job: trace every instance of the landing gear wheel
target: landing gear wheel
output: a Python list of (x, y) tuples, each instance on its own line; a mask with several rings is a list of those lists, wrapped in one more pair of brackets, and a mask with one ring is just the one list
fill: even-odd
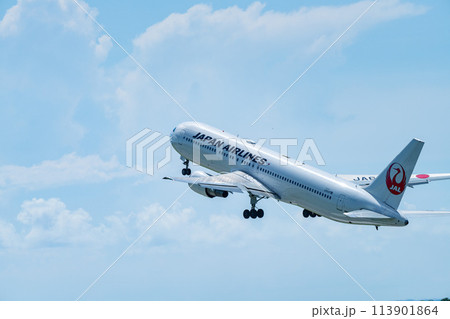
[(266, 197), (258, 197), (252, 194), (248, 194), (250, 195), (250, 200), (251, 208), (249, 211), (248, 209), (244, 210), (243, 215), (245, 219), (248, 219), (250, 216), (252, 219), (261, 218), (264, 216), (264, 211), (261, 209), (257, 209), (255, 208), (258, 201)]
[(191, 169), (187, 168), (183, 168), (182, 171), (182, 175), (191, 175)]
[(264, 211), (262, 209), (258, 209), (257, 212), (257, 217), (260, 218), (264, 217)]
[(306, 210), (303, 211), (303, 216), (304, 218), (308, 218), (309, 216), (309, 212)]
[(189, 160), (188, 160), (183, 157), (179, 157), (183, 160), (183, 164), (185, 165), (185, 168), (182, 169), (182, 175), (191, 175), (191, 169), (189, 169)]
[(315, 213), (311, 212), (310, 215), (312, 218), (316, 217), (317, 215)]

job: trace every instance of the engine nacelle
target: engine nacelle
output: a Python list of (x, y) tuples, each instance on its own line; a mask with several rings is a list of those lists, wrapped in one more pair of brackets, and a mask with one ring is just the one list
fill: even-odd
[[(227, 191), (217, 190), (210, 188), (206, 188), (198, 185), (190, 184), (189, 183), (189, 187), (195, 192), (202, 195), (210, 198), (219, 197), (225, 198), (229, 195)], [(196, 171), (192, 173), (191, 177), (205, 177), (212, 176), (205, 172), (201, 171)]]
[(221, 197), (225, 198), (228, 196), (228, 192), (227, 191), (217, 190), (209, 188), (205, 188), (198, 185), (189, 184), (189, 187), (195, 192), (204, 196), (211, 198), (217, 197)]

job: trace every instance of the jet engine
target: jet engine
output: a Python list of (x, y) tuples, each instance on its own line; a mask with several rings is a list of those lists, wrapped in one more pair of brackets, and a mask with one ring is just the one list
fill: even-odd
[[(213, 188), (206, 188), (198, 185), (190, 184), (189, 183), (189, 187), (195, 192), (202, 195), (210, 198), (219, 197), (225, 198), (229, 195), (227, 191), (212, 189)], [(205, 177), (212, 176), (202, 171), (196, 171), (192, 173), (191, 178), (200, 177)]]

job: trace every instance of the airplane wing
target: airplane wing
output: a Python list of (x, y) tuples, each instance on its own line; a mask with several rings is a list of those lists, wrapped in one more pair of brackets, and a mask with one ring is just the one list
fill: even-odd
[[(445, 180), (450, 179), (450, 174), (446, 173), (444, 174), (415, 174), (411, 175), (408, 186), (412, 187), (416, 185), (427, 184), (432, 181)], [(342, 175), (338, 174), (337, 177), (350, 181), (364, 187), (369, 185), (378, 175), (365, 174), (367, 175)]]
[(164, 179), (187, 183), (191, 185), (197, 185), (201, 187), (230, 192), (248, 193), (260, 197), (270, 197), (276, 199), (280, 199), (280, 196), (271, 190), (262, 183), (250, 175), (241, 171), (234, 171), (234, 172), (217, 175), (213, 175), (180, 177), (164, 177)]

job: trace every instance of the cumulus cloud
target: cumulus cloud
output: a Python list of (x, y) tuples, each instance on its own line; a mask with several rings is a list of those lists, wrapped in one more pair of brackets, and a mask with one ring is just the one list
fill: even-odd
[[(91, 34), (95, 31), (95, 26), (91, 19), (87, 16), (85, 12), (72, 0), (57, 0), (58, 7), (60, 11), (60, 19), (58, 22), (62, 24), (66, 28), (70, 30), (86, 34)], [(96, 18), (98, 14), (98, 10), (89, 6), (85, 1), (77, 0), (78, 4), (94, 18)]]
[(95, 54), (96, 58), (100, 61), (104, 61), (108, 55), (109, 52), (113, 45), (112, 41), (110, 37), (106, 35), (101, 35), (103, 36), (100, 36), (95, 44)]
[(33, 198), (22, 203), (20, 211), (17, 216), (17, 221), (16, 225), (0, 220), (0, 246), (4, 248), (19, 249), (46, 247), (50, 247), (84, 245), (104, 246), (113, 243), (119, 239), (123, 239), (124, 233), (120, 232), (119, 224), (109, 223), (107, 218), (104, 223), (94, 223), (90, 214), (82, 208), (72, 209), (67, 208), (65, 203), (57, 198), (44, 199), (40, 198)]
[(15, 188), (38, 189), (66, 185), (80, 183), (87, 183), (104, 182), (113, 179), (132, 175), (133, 171), (126, 168), (119, 163), (116, 157), (111, 157), (111, 159), (106, 161), (102, 160), (98, 155), (79, 156), (74, 153), (63, 155), (59, 160), (47, 160), (35, 165), (29, 167), (13, 165), (0, 166), (0, 188)]
[(97, 226), (92, 225), (92, 218), (84, 209), (69, 210), (63, 202), (56, 198), (52, 198), (48, 200), (40, 199), (34, 199), (26, 201), (22, 204), (21, 210), (16, 219), (24, 225), (31, 227), (22, 239), (24, 244), (33, 246), (44, 245), (57, 245), (87, 243), (93, 243), (101, 238), (104, 240), (107, 230), (103, 225)]
[[(304, 7), (288, 12), (268, 11), (263, 3), (256, 2), (245, 8), (237, 6), (214, 10), (212, 6), (203, 4), (195, 5), (183, 13), (173, 13), (163, 20), (150, 26), (133, 41), (133, 55), (173, 94), (200, 121), (205, 109), (213, 111), (235, 106), (260, 107), (268, 104), (289, 85), (288, 79), (293, 79), (327, 47), (370, 5), (372, 1), (361, 1), (349, 5)], [(144, 119), (153, 118), (158, 123), (158, 116), (165, 116), (168, 111), (173, 118), (183, 114), (161, 90), (151, 83), (142, 71), (133, 65), (121, 76), (116, 92), (117, 112), (122, 130), (129, 132), (134, 125), (143, 125)], [(426, 9), (422, 6), (395, 0), (386, 0), (378, 3), (352, 28), (333, 50), (338, 50), (348, 45), (364, 30), (387, 21), (422, 14)]]
[[(211, 214), (206, 216), (200, 216), (191, 208), (184, 208), (178, 207), (166, 213), (158, 222), (158, 226), (151, 230), (145, 241), (152, 242), (159, 244), (178, 243), (196, 244), (201, 243), (215, 244), (222, 243), (245, 243), (252, 242), (256, 238), (273, 235), (268, 229), (262, 230), (256, 228), (254, 224), (247, 223), (243, 223), (240, 215)], [(153, 204), (145, 208), (133, 216), (132, 220), (140, 231), (144, 230), (157, 218), (161, 215), (164, 209), (160, 204)]]
[[(286, 78), (285, 71), (293, 70), (292, 65), (299, 65), (328, 46), (355, 18), (369, 6), (370, 1), (362, 1), (350, 5), (303, 8), (286, 13), (267, 10), (263, 4), (256, 2), (244, 9), (237, 6), (216, 10), (208, 5), (195, 5), (184, 13), (176, 13), (151, 26), (134, 40), (133, 54), (166, 86), (184, 104), (194, 101), (199, 111), (211, 110), (212, 106), (221, 112), (233, 105), (246, 105), (244, 96), (249, 96), (254, 104), (268, 105), (260, 100), (267, 94), (270, 101), (281, 91), (273, 83), (280, 83), (278, 75)], [(71, 210), (59, 199), (34, 199), (23, 203), (18, 219), (19, 225), (0, 222), (0, 240), (3, 246), (11, 246), (20, 241), (61, 244), (91, 242), (113, 233), (128, 239), (133, 237), (155, 219), (165, 208), (155, 204), (135, 213), (117, 213), (107, 216), (102, 224), (95, 224), (88, 212), (80, 208)], [(72, 152), (57, 160), (49, 160), (29, 167), (10, 165), (0, 167), (0, 189), (15, 188), (35, 189), (80, 183), (101, 182), (128, 175), (130, 171), (121, 166), (115, 157), (105, 161), (96, 155), (81, 157)], [(115, 89), (104, 94), (114, 96), (121, 128), (134, 132), (136, 128), (166, 122), (169, 117), (175, 122), (181, 111), (155, 86), (150, 85), (147, 77), (132, 63), (120, 63), (117, 77), (111, 80)], [(66, 30), (88, 35), (87, 44), (93, 43), (91, 54), (100, 61), (106, 58), (112, 45), (110, 37), (99, 35), (99, 31), (89, 18), (71, 0), (45, 1), (19, 0), (17, 4), (6, 12), (0, 23), (0, 36), (15, 35), (32, 19), (45, 19), (45, 23), (61, 26)], [(212, 214), (201, 218), (191, 209), (178, 209), (166, 214), (149, 235), (149, 242), (218, 242), (242, 236), (258, 236), (251, 223), (244, 224), (239, 216), (233, 216)], [(426, 8), (411, 3), (394, 0), (385, 0), (377, 3), (352, 31), (350, 38), (362, 30), (385, 21), (421, 14)], [(96, 10), (81, 2), (92, 15), (96, 17)], [(264, 79), (272, 81), (265, 86)]]
[[(100, 222), (94, 222), (92, 216), (83, 208), (69, 209), (64, 202), (57, 198), (44, 199), (40, 198), (33, 198), (22, 203), (20, 211), (17, 216), (17, 225), (0, 220), (0, 247), (7, 248), (13, 248), (48, 247), (73, 245), (92, 245), (100, 247), (115, 243), (118, 241), (131, 242), (135, 239), (165, 211), (164, 207), (157, 203), (144, 207), (141, 211), (128, 213), (116, 212), (107, 216)], [(211, 244), (226, 243), (237, 244), (250, 243), (257, 239), (276, 234), (267, 229), (263, 231), (253, 224), (242, 222), (242, 217), (235, 215), (231, 216), (214, 214), (207, 216), (200, 216), (191, 208), (183, 208), (176, 206), (165, 213), (163, 217), (153, 226), (140, 243), (146, 247), (165, 247), (173, 245), (181, 246), (192, 244)]]
[[(261, 43), (286, 41), (293, 42), (300, 46), (309, 45), (318, 41), (322, 41), (324, 37), (334, 36), (340, 33), (362, 13), (370, 5), (372, 1), (361, 1), (353, 4), (338, 6), (303, 7), (295, 11), (285, 13), (272, 11), (264, 11), (265, 5), (259, 2), (255, 2), (245, 9), (235, 6), (224, 9), (213, 10), (212, 6), (203, 4), (196, 5), (188, 9), (186, 13), (174, 13), (162, 21), (151, 26), (142, 34), (134, 40), (134, 45), (141, 50), (148, 49), (174, 37), (187, 38), (199, 42), (221, 44), (229, 44), (238, 40), (253, 41)], [(372, 8), (365, 18), (363, 23), (368, 25), (408, 16), (421, 14), (425, 12), (425, 7), (407, 3), (403, 3), (397, 0), (382, 1)]]
[[(234, 105), (245, 105), (249, 107), (267, 105), (280, 91), (278, 83), (285, 88), (285, 84), (279, 80), (293, 78), (288, 72), (298, 65), (300, 70), (303, 64), (327, 46), (363, 11), (369, 6), (370, 1), (361, 1), (353, 4), (337, 6), (304, 7), (288, 12), (280, 12), (266, 9), (264, 4), (256, 2), (245, 8), (237, 6), (214, 10), (212, 6), (201, 4), (193, 6), (183, 13), (175, 13), (149, 27), (133, 41), (133, 53), (155, 78), (165, 87), (197, 118), (206, 107), (220, 109)], [(168, 116), (173, 117), (176, 123), (180, 117), (186, 118), (184, 113), (132, 63), (121, 63), (110, 72), (106, 72), (108, 78), (101, 76), (92, 87), (97, 85), (107, 91), (93, 93), (101, 100), (108, 100), (105, 110), (117, 118), (120, 124), (119, 133), (126, 137), (138, 127), (150, 125), (155, 126)], [(0, 24), (0, 34), (15, 34), (17, 30), (40, 26), (61, 26), (63, 30), (85, 35), (97, 68), (99, 63), (106, 59), (113, 43), (72, 0), (21, 0), (7, 11)], [(426, 9), (415, 4), (393, 0), (385, 0), (376, 4), (364, 18), (351, 30), (355, 32), (385, 21), (422, 13)], [(97, 10), (83, 1), (77, 1), (95, 18), (98, 14)], [(76, 132), (81, 140), (85, 131), (74, 125), (71, 131)], [(96, 69), (85, 74), (104, 74)], [(68, 91), (73, 91), (73, 84)]]
[[(0, 36), (4, 37), (8, 36), (17, 35), (20, 30), (27, 27), (31, 22), (40, 21), (46, 24), (50, 24), (62, 26), (65, 30), (69, 30), (73, 32), (89, 36), (94, 35), (99, 31), (95, 25), (80, 7), (73, 0), (50, 0), (46, 1), (34, 0), (18, 0), (16, 5), (7, 10), (0, 22)], [(79, 0), (77, 1), (94, 19), (98, 14), (97, 9), (90, 7), (85, 1)]]
[(19, 243), (19, 237), (13, 224), (0, 220), (0, 247), (16, 247)]
[(18, 24), (21, 16), (22, 10), (22, 6), (23, 0), (19, 0), (17, 4), (12, 7), (8, 9), (3, 17), (0, 21), (0, 36), (5, 37), (17, 33), (19, 28)]

